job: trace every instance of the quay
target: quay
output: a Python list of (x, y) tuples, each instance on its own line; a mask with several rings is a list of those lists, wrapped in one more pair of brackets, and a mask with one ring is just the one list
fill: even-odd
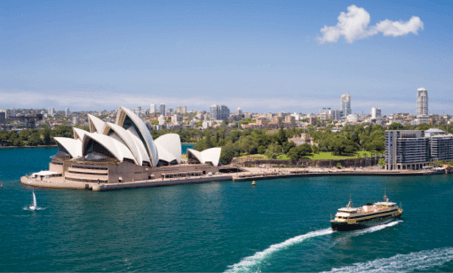
[(270, 170), (261, 170), (255, 167), (256, 168), (243, 168), (248, 170), (246, 174), (239, 173), (233, 177), (233, 181), (250, 181), (268, 179), (275, 179), (291, 177), (304, 177), (327, 176), (415, 176), (424, 175), (447, 174), (449, 173), (445, 170), (401, 170), (397, 171), (379, 170), (372, 168), (353, 170), (354, 169), (339, 170), (323, 169), (301, 170), (298, 168), (273, 168)]
[(342, 170), (320, 169), (316, 169), (284, 168), (275, 168), (265, 169), (257, 167), (243, 167), (239, 173), (226, 173), (189, 177), (164, 178), (147, 180), (118, 182), (119, 183), (98, 183), (78, 181), (68, 182), (62, 176), (48, 177), (35, 177), (25, 176), (21, 177), (21, 183), (26, 186), (37, 187), (61, 189), (71, 189), (101, 191), (106, 191), (166, 186), (217, 182), (230, 181), (243, 182), (248, 181), (272, 179), (299, 177), (335, 176), (411, 176), (447, 174), (447, 170), (406, 170), (392, 171), (370, 168), (356, 170), (350, 169)]

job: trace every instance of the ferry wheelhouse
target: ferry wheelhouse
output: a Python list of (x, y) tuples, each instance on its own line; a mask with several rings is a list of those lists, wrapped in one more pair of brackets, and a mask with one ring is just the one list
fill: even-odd
[(361, 207), (352, 207), (352, 201), (350, 200), (347, 206), (339, 209), (334, 218), (331, 222), (333, 230), (346, 231), (365, 228), (377, 225), (388, 223), (396, 219), (401, 217), (403, 210), (398, 207), (396, 203), (390, 202), (388, 198), (384, 194), (384, 202), (369, 203)]

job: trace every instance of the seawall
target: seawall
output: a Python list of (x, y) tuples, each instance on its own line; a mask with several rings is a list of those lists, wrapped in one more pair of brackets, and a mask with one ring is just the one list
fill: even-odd
[(178, 185), (230, 181), (235, 181), (240, 182), (247, 181), (286, 178), (299, 177), (334, 176), (409, 176), (432, 175), (446, 174), (445, 170), (439, 171), (429, 171), (425, 170), (413, 171), (396, 171), (374, 170), (337, 171), (313, 170), (309, 171), (297, 169), (290, 170), (286, 169), (277, 169), (265, 171), (259, 168), (244, 168), (245, 172), (233, 174), (235, 175), (228, 174), (209, 176), (185, 178), (159, 179), (139, 181), (115, 183), (102, 183), (102, 184), (83, 182), (65, 182), (63, 177), (53, 177), (44, 179), (34, 178), (23, 176), (20, 180), (23, 185), (35, 187), (62, 189), (74, 189), (81, 190), (104, 191), (156, 187)]

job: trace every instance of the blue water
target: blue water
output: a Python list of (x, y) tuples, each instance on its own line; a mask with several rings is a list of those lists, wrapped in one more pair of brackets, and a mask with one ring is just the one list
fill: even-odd
[[(282, 179), (258, 181), (254, 187), (248, 182), (225, 182), (106, 192), (66, 190), (35, 189), (40, 211), (23, 210), (32, 202), (32, 189), (21, 186), (18, 179), (21, 175), (46, 169), (50, 155), (56, 154), (56, 148), (0, 149), (0, 181), (4, 182), (0, 194), (0, 271), (160, 271), (261, 272), (302, 271), (368, 272), (453, 271), (452, 206), (453, 176), (387, 177), (329, 177)], [(402, 221), (366, 230), (342, 233), (329, 230), (329, 219), (338, 207), (346, 205), (350, 192), (355, 205), (381, 200), (385, 188), (391, 201), (401, 202), (404, 210)]]
[(190, 149), (194, 147), (196, 145), (192, 144), (183, 144), (181, 145), (182, 147), (182, 154), (187, 154), (187, 149)]

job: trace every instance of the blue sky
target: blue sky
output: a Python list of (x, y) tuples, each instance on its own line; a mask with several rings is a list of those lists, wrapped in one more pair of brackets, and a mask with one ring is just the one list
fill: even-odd
[[(212, 1), (208, 2), (130, 1), (3, 1), (0, 8), (0, 108), (49, 108), (79, 110), (93, 110), (114, 109), (121, 105), (132, 108), (139, 106), (149, 108), (150, 103), (165, 103), (169, 108), (187, 104), (188, 109), (208, 109), (211, 104), (225, 104), (233, 110), (240, 106), (244, 111), (267, 112), (289, 111), (318, 113), (321, 107), (340, 108), (340, 95), (350, 92), (353, 112), (369, 113), (372, 106), (382, 109), (384, 113), (403, 112), (415, 113), (416, 88), (423, 87), (428, 88), (431, 113), (452, 113), (453, 30), (453, 1), (306, 1)], [(351, 17), (345, 28), (349, 34), (341, 35), (342, 28), (337, 26), (341, 12), (351, 16), (351, 5), (361, 15), (369, 14), (369, 24), (364, 17)], [(330, 34), (339, 34), (338, 39), (323, 39), (325, 25), (331, 29)], [(396, 22), (404, 25), (393, 38)], [(409, 22), (414, 15), (420, 20)], [(353, 28), (361, 24), (363, 29)]]

